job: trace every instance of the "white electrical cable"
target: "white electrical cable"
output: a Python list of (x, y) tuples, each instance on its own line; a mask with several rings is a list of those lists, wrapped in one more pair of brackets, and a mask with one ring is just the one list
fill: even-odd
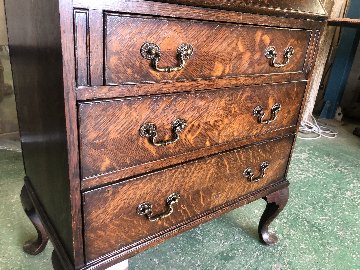
[(5, 150), (9, 151), (18, 152), (20, 153), (21, 151), (22, 150), (14, 147), (12, 147), (4, 146), (0, 145), (0, 150)]
[(332, 139), (337, 137), (337, 131), (323, 124), (318, 123), (314, 116), (311, 116), (311, 121), (307, 121), (307, 120), (301, 122), (299, 129), (299, 138), (309, 140), (318, 139), (322, 137), (328, 138)]

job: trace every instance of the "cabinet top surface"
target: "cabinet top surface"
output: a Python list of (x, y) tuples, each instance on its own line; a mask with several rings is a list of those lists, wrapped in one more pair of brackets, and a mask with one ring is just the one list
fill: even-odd
[(178, 4), (188, 5), (212, 8), (229, 10), (262, 14), (267, 15), (273, 15), (294, 17), (305, 17), (326, 18), (327, 15), (321, 0), (154, 0), (160, 2), (164, 2)]

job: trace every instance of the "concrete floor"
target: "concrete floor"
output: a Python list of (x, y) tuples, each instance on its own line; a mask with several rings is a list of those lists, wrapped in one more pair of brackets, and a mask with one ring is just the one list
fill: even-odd
[[(256, 230), (259, 219), (265, 205), (263, 201), (258, 201), (231, 212), (224, 216), (174, 238), (129, 260), (129, 270), (160, 270), (219, 269), (223, 270), (244, 269), (268, 270), (293, 269), (360, 270), (360, 217), (359, 213), (360, 203), (360, 138), (351, 135), (352, 126), (338, 126), (339, 135), (337, 139), (302, 140), (298, 138), (288, 177), (291, 183), (289, 204), (277, 219), (273, 222), (272, 229), (277, 231), (280, 241), (276, 246), (266, 247), (258, 242)], [(35, 257), (22, 253), (22, 243), (35, 235), (35, 231), (23, 212), (18, 195), (22, 185), (23, 170), (20, 152), (0, 149), (0, 270), (23, 269), (52, 270), (50, 259), (52, 246), (48, 245), (43, 253)], [(12, 150), (17, 150), (13, 142), (6, 142)]]

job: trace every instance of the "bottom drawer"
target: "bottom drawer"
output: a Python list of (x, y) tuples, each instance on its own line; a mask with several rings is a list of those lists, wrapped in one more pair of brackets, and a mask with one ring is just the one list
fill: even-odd
[[(115, 250), (124, 249), (128, 246), (144, 239), (149, 240), (153, 237), (158, 236), (167, 229), (174, 229), (181, 223), (195, 219), (198, 215), (255, 190), (259, 189), (284, 178), (293, 141), (293, 136), (288, 136), (284, 138), (273, 140), (207, 157), (191, 162), (142, 176), (123, 182), (85, 192), (83, 196), (85, 252), (87, 261), (93, 260), (100, 256)], [(162, 213), (165, 217), (156, 221), (148, 220), (159, 218)], [(173, 201), (166, 200), (172, 195)], [(181, 196), (175, 203), (177, 195)], [(146, 210), (151, 211), (143, 215)]]

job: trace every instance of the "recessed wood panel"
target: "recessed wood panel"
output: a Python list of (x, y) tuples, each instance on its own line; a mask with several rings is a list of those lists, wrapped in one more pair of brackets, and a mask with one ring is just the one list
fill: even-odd
[(74, 10), (74, 19), (75, 27), (74, 31), (75, 39), (75, 53), (76, 65), (75, 64), (76, 71), (76, 82), (78, 86), (86, 86), (90, 85), (89, 59), (89, 38), (88, 33), (89, 35), (88, 28), (89, 30), (88, 21), (89, 15), (88, 11), (84, 10)]

